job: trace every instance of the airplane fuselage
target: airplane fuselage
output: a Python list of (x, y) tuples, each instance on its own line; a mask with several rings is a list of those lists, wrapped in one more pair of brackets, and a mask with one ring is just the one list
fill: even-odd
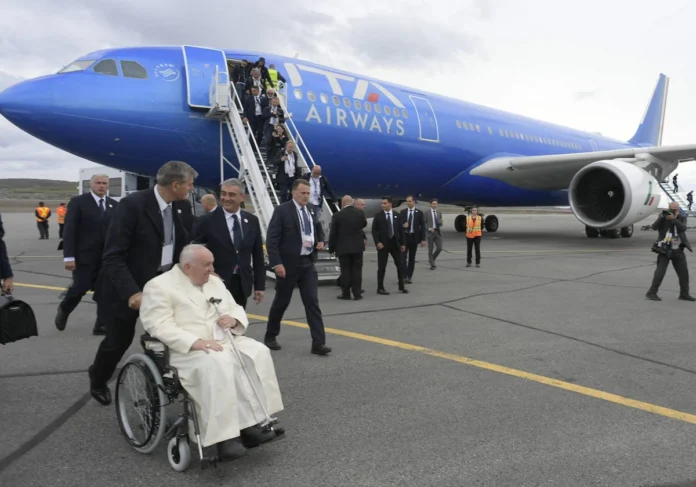
[[(315, 163), (321, 165), (325, 176), (338, 196), (348, 193), (355, 197), (372, 198), (390, 195), (399, 200), (412, 193), (423, 199), (435, 197), (446, 203), (498, 206), (553, 206), (569, 204), (567, 191), (535, 191), (518, 188), (497, 180), (469, 175), (471, 169), (491, 158), (508, 155), (548, 155), (632, 147), (620, 141), (369, 78), (286, 57), (262, 53), (224, 51), (229, 59), (256, 61), (260, 55), (277, 68), (287, 80), (287, 107)], [(232, 143), (226, 133), (221, 139), (220, 123), (205, 118), (205, 112), (191, 109), (187, 101), (187, 77), (196, 74), (187, 72), (181, 47), (109, 49), (79, 58), (89, 68), (29, 80), (9, 89), (1, 111), (13, 123), (41, 140), (95, 163), (143, 174), (154, 174), (162, 163), (172, 159), (187, 161), (199, 171), (198, 186), (216, 187), (220, 181), (220, 144), (222, 139), (226, 159), (236, 161)], [(114, 59), (118, 74), (95, 73), (92, 61)], [(224, 177), (235, 177), (233, 168), (226, 166)], [(31, 92), (31, 109), (25, 108)]]

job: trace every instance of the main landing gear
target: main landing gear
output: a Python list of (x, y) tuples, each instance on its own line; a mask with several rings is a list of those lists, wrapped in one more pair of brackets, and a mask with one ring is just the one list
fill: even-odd
[[(483, 225), (486, 231), (492, 233), (497, 231), (499, 226), (498, 218), (494, 215), (489, 215), (484, 218)], [(466, 221), (467, 215), (458, 215), (455, 219), (454, 225), (457, 232), (465, 232), (466, 228)], [(480, 214), (481, 218), (485, 215)]]
[(600, 230), (592, 227), (586, 226), (585, 231), (588, 238), (596, 238), (600, 236), (604, 237), (613, 238), (617, 238), (621, 237), (628, 238), (632, 237), (634, 229), (633, 225), (632, 225), (618, 229)]

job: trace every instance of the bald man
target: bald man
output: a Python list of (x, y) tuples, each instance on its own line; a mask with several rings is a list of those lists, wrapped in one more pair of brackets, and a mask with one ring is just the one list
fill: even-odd
[(354, 207), (352, 197), (346, 194), (342, 199), (342, 210), (333, 214), (329, 238), (329, 250), (338, 257), (341, 271), (340, 281), (342, 292), (337, 299), (350, 300), (352, 289), (354, 300), (362, 300), (362, 270), (364, 246), (364, 234), (363, 230), (367, 224), (366, 217), (364, 211)]
[(200, 201), (201, 205), (206, 213), (210, 213), (214, 211), (217, 207), (217, 202), (216, 197), (212, 194), (207, 194), (202, 197)]

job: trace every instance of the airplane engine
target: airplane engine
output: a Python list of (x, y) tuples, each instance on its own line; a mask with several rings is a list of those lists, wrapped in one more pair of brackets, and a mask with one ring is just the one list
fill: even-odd
[(618, 231), (652, 215), (659, 204), (662, 191), (656, 179), (644, 170), (630, 163), (618, 160), (601, 160), (588, 165), (576, 173), (569, 186), (569, 201), (571, 209), (577, 218), (586, 225), (588, 234), (604, 230)]

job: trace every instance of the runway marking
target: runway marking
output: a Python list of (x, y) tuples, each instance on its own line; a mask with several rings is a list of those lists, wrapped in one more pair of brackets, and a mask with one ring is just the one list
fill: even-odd
[(13, 259), (34, 258), (62, 258), (62, 255), (56, 254), (58, 255), (52, 256), (37, 256), (27, 255), (11, 256), (8, 258)]
[[(517, 250), (494, 250), (481, 252), (487, 254), (498, 254), (517, 253), (521, 254), (546, 253), (579, 253), (583, 252), (590, 253), (618, 252), (633, 251), (642, 251), (642, 249), (626, 248), (624, 249), (565, 249)], [(443, 253), (459, 253), (466, 254), (467, 250), (451, 250), (443, 249)], [(363, 253), (376, 254), (377, 252), (375, 251), (367, 251)]]
[[(448, 360), (546, 385), (628, 407), (696, 425), (696, 415), (629, 398), (603, 391), (504, 366), (411, 344), (345, 330), (326, 327), (325, 331), (331, 334), (405, 350), (422, 353), (430, 356)], [(68, 288), (62, 287), (34, 284), (16, 283), (14, 286), (59, 291), (63, 291)], [(282, 323), (290, 326), (307, 329), (309, 328), (307, 324), (289, 320), (283, 320)], [(265, 321), (269, 318), (265, 316), (247, 313), (248, 318)]]

